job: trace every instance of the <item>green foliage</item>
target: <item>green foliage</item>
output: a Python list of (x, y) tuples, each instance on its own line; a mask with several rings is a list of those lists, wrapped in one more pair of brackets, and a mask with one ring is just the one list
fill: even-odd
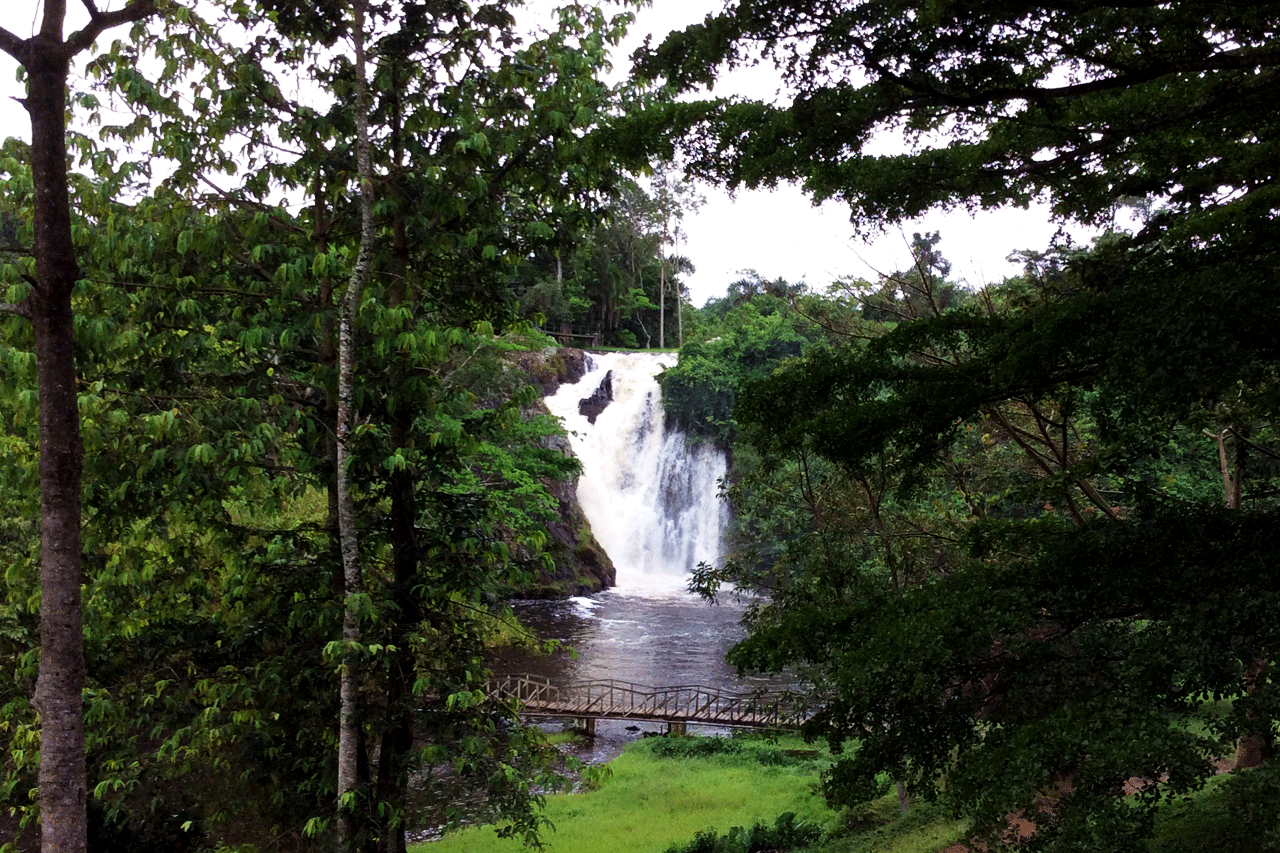
[(1223, 849), (1267, 853), (1280, 849), (1280, 825), (1276, 818), (1277, 797), (1276, 768), (1271, 764), (1219, 779), (1194, 796), (1171, 799), (1161, 809), (1156, 819), (1152, 848), (1178, 853), (1203, 853)]
[(585, 792), (599, 790), (608, 780), (612, 774), (608, 765), (585, 766), (580, 773), (580, 780), (581, 790)]
[(588, 331), (602, 335), (602, 344), (635, 347), (658, 348), (658, 335), (664, 321), (662, 283), (665, 277), (667, 291), (678, 298), (666, 300), (665, 323), (669, 330), (677, 326), (675, 309), (688, 310), (686, 291), (678, 276), (693, 269), (686, 258), (670, 257), (671, 221), (677, 221), (694, 202), (659, 185), (647, 190), (634, 180), (625, 178), (612, 187), (597, 217), (581, 223), (578, 230), (559, 234), (555, 246), (546, 246), (518, 267), (521, 317), (539, 316), (547, 328), (559, 331)]
[[(732, 653), (742, 667), (804, 667), (822, 704), (808, 731), (833, 743), (861, 742), (825, 779), (833, 803), (874, 798), (886, 772), (914, 795), (943, 800), (995, 840), (1014, 810), (1036, 816), (1035, 850), (1144, 850), (1162, 796), (1194, 791), (1241, 733), (1273, 743), (1279, 715), (1269, 663), (1276, 647), (1274, 547), (1264, 532), (1276, 526), (1277, 300), (1275, 189), (1262, 165), (1280, 130), (1273, 92), (1277, 42), (1266, 11), (1238, 4), (1095, 6), (762, 2), (739, 3), (668, 39), (641, 59), (643, 72), (682, 90), (756, 57), (776, 63), (788, 96), (773, 104), (723, 100), (675, 103), (636, 118), (626, 138), (660, 149), (675, 135), (688, 143), (693, 171), (733, 187), (799, 179), (816, 198), (845, 200), (858, 227), (900, 222), (939, 206), (1047, 203), (1062, 217), (1104, 224), (1134, 198), (1161, 200), (1135, 234), (1110, 233), (1089, 251), (1025, 252), (1026, 275), (965, 301), (937, 283), (946, 273), (933, 235), (916, 235), (913, 269), (811, 314), (844, 335), (741, 391), (734, 415), (758, 455), (767, 502), (802, 508), (783, 519), (771, 574), (749, 559), (701, 577), (708, 591), (725, 579), (774, 589), (773, 601), (752, 611), (752, 635)], [(905, 131), (905, 150), (887, 155), (872, 139), (889, 128)], [(1122, 783), (1133, 777), (1169, 781), (1121, 799)], [(1204, 719), (1204, 702), (1233, 698), (1231, 715)], [(855, 308), (878, 328), (851, 323)]]
[[(73, 176), (74, 231), (82, 278), (74, 297), (80, 418), (85, 447), (84, 526), (89, 788), (104, 846), (190, 843), (259, 844), (286, 834), (316, 848), (326, 845), (333, 800), (338, 641), (343, 595), (327, 495), (333, 475), (334, 305), (354, 257), (352, 130), (346, 108), (352, 71), (343, 57), (312, 55), (309, 26), (340, 27), (341, 14), (277, 3), (280, 16), (237, 2), (214, 10), (215, 24), (167, 7), (158, 27), (112, 45), (90, 74), (141, 111), (131, 124), (102, 131), (176, 164), (163, 184), (140, 183), (148, 171), (85, 138), (76, 140), (87, 174)], [(559, 425), (528, 409), (534, 395), (507, 365), (510, 354), (547, 343), (518, 322), (509, 279), (519, 260), (549, 243), (558, 222), (586, 216), (595, 189), (613, 178), (611, 165), (571, 142), (596, 122), (612, 97), (596, 75), (626, 22), (588, 6), (566, 8), (557, 30), (517, 46), (504, 3), (428, 14), (420, 3), (380, 10), (374, 117), (380, 172), (375, 278), (358, 317), (360, 423), (351, 464), (369, 586), (360, 600), (364, 752), (373, 757), (356, 803), (367, 840), (396, 838), (410, 820), (457, 821), (456, 804), (481, 791), (486, 815), (507, 818), (512, 834), (535, 838), (552, 752), (538, 734), (522, 728), (511, 706), (485, 698), (486, 652), (499, 594), (545, 566), (546, 522), (555, 506), (545, 483), (574, 472), (574, 464), (545, 445)], [(1, 800), (8, 813), (31, 816), (40, 727), (29, 702), (38, 660), (36, 400), (30, 327), (8, 312), (0, 320), (0, 426), (8, 464), (0, 478), (0, 555), (8, 583), (0, 605), (0, 655), (10, 676), (0, 683)], [(9, 139), (0, 153), (0, 281), (13, 305), (29, 294), (32, 190), (25, 145)], [(278, 80), (304, 67), (329, 97), (320, 107), (285, 102)], [(149, 80), (148, 50), (167, 59), (158, 80)], [(305, 192), (301, 210), (267, 200)], [(219, 30), (246, 35), (234, 50), (222, 43)], [(246, 144), (232, 157), (223, 142), (238, 132)], [(413, 800), (406, 795), (410, 775), (424, 780)]]
[(201, 826), (201, 821), (196, 810), (158, 816), (143, 820), (134, 819), (122, 825), (112, 825), (110, 818), (104, 816), (104, 809), (97, 800), (90, 804), (88, 836), (89, 849), (106, 853), (161, 853), (168, 850), (177, 853), (196, 853), (207, 848), (206, 832)]
[[(773, 584), (773, 603), (755, 613), (752, 636), (731, 653), (739, 667), (769, 669), (798, 664), (814, 674), (824, 705), (809, 730), (837, 742), (860, 739), (858, 752), (835, 767), (826, 782), (833, 804), (878, 797), (880, 774), (886, 770), (926, 798), (938, 796), (995, 832), (1013, 808), (1031, 809), (1054, 779), (1073, 778), (1077, 793), (1058, 801), (1037, 838), (1065, 849), (1131, 849), (1150, 829), (1155, 799), (1120, 806), (1113, 796), (1127, 777), (1167, 774), (1173, 791), (1191, 790), (1209, 774), (1207, 758), (1229, 749), (1235, 736), (1273, 715), (1261, 690), (1247, 698), (1253, 715), (1217, 720), (1193, 735), (1186, 725), (1204, 698), (1241, 694), (1245, 665), (1274, 643), (1269, 569), (1276, 557), (1261, 532), (1275, 522), (1269, 509), (1223, 511), (1213, 443), (1168, 416), (1145, 421), (1131, 375), (1095, 375), (1096, 390), (1076, 391), (1057, 374), (1012, 367), (1026, 329), (1021, 311), (1036, 311), (1037, 330), (1049, 338), (1060, 301), (1008, 313), (969, 309), (899, 325), (864, 347), (815, 352), (751, 389), (738, 410), (763, 457), (802, 460), (816, 540), (827, 544), (843, 528), (872, 547), (797, 548), (762, 579), (739, 564), (708, 578)], [(938, 555), (912, 571), (907, 559), (931, 541)], [(1269, 494), (1269, 465), (1253, 466), (1254, 488)], [(839, 499), (841, 482), (861, 485), (863, 494)], [(1076, 356), (1090, 341), (1077, 333), (1075, 349), (1058, 350)], [(1189, 424), (1221, 415), (1201, 408)]]
[(526, 317), (541, 316), (548, 327), (557, 329), (561, 324), (578, 325), (583, 324), (593, 303), (587, 298), (585, 288), (577, 281), (557, 281), (551, 277), (535, 283), (520, 296), (520, 315)]
[[(859, 2), (830, 6), (803, 0), (762, 0), (734, 5), (668, 38), (641, 58), (641, 72), (681, 90), (712, 81), (722, 69), (758, 57), (774, 61), (793, 96), (778, 105), (726, 100), (671, 105), (639, 118), (616, 140), (621, 147), (630, 138), (665, 148), (674, 130), (691, 147), (693, 169), (729, 185), (757, 186), (798, 177), (816, 197), (849, 201), (859, 222), (900, 221), (916, 217), (935, 205), (1024, 203), (1043, 192), (1059, 215), (1105, 220), (1123, 200), (1166, 197), (1180, 210), (1202, 209), (1207, 218), (1238, 187), (1253, 203), (1271, 192), (1254, 180), (1272, 128), (1265, 83), (1238, 72), (1229, 56), (1242, 49), (1259, 56), (1259, 74), (1271, 69), (1273, 41), (1266, 10), (1244, 4), (1168, 8), (1159, 4), (1081, 9), (1027, 4), (992, 6), (953, 3), (898, 6)], [(883, 154), (867, 145), (877, 130), (897, 128), (910, 146), (905, 153)], [(1068, 66), (1077, 76), (1066, 82), (1058, 75)]]
[(712, 830), (697, 833), (692, 841), (684, 845), (673, 845), (667, 849), (667, 853), (768, 853), (804, 849), (822, 837), (822, 828), (797, 820), (794, 813), (788, 812), (779, 816), (772, 825), (760, 821), (748, 828), (732, 827), (727, 834), (721, 835)]
[(734, 410), (739, 393), (748, 383), (765, 378), (787, 358), (799, 356), (805, 344), (816, 336), (813, 328), (776, 295), (770, 294), (754, 298), (744, 297), (741, 303), (726, 314), (721, 322), (723, 330), (719, 336), (708, 341), (691, 343), (682, 348), (678, 364), (662, 373), (659, 379), (663, 392), (663, 404), (666, 415), (694, 439), (708, 439), (728, 448), (736, 437)]
[(673, 759), (702, 758), (716, 755), (739, 754), (746, 748), (744, 741), (733, 738), (707, 737), (665, 737), (654, 740), (650, 746), (651, 753), (656, 757)]

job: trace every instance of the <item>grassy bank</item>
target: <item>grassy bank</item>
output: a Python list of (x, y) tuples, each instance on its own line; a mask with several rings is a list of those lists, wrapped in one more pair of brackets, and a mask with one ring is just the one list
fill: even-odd
[[(548, 797), (546, 813), (557, 829), (545, 836), (551, 853), (663, 853), (669, 845), (687, 843), (696, 833), (713, 827), (721, 832), (793, 811), (801, 819), (827, 824), (835, 819), (816, 790), (820, 771), (830, 763), (825, 750), (817, 750), (792, 736), (771, 741), (755, 738), (651, 738), (631, 745), (601, 773), (594, 791)], [(524, 848), (518, 840), (499, 839), (491, 827), (460, 829), (437, 842), (410, 846), (412, 853), (517, 853)]]
[[(830, 833), (802, 853), (937, 853), (964, 839), (966, 823), (949, 817), (941, 807), (917, 801), (904, 816), (894, 793), (862, 808), (830, 812), (817, 790), (820, 774), (831, 762), (828, 753), (791, 736), (769, 741), (758, 737), (732, 738), (654, 738), (634, 743), (607, 767), (590, 769), (591, 791), (548, 797), (546, 813), (557, 829), (544, 835), (549, 853), (665, 853), (670, 846), (687, 847), (697, 834), (713, 829), (722, 834), (736, 827), (773, 823), (778, 816), (793, 811), (797, 820), (824, 827)], [(1280, 772), (1266, 767), (1237, 777), (1219, 777), (1194, 795), (1169, 798), (1157, 814), (1154, 838), (1146, 846), (1153, 853), (1272, 853), (1280, 848), (1280, 821), (1276, 820)], [(410, 846), (411, 853), (518, 853), (524, 849), (519, 840), (498, 838), (490, 826), (455, 831), (438, 842)]]

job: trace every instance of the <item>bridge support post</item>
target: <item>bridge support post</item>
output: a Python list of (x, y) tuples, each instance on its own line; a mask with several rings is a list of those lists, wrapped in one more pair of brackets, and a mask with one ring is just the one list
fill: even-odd
[(596, 718), (592, 717), (574, 718), (574, 727), (582, 731), (588, 737), (594, 738), (596, 735)]
[(667, 735), (672, 736), (687, 736), (687, 723), (684, 721), (672, 721), (667, 723)]

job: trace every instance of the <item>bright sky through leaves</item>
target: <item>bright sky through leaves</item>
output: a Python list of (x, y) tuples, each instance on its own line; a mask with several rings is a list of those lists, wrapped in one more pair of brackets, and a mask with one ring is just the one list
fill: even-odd
[[(815, 209), (799, 189), (787, 186), (772, 192), (744, 191), (733, 198), (710, 186), (703, 190), (708, 203), (682, 223), (689, 237), (676, 251), (689, 257), (698, 270), (687, 279), (695, 306), (723, 295), (740, 270), (754, 269), (764, 277), (806, 282), (817, 289), (842, 276), (874, 280), (878, 273), (904, 268), (909, 262), (908, 244), (913, 231), (941, 231), (941, 252), (953, 262), (953, 276), (975, 287), (996, 282), (1018, 270), (1004, 259), (1016, 249), (1044, 249), (1057, 229), (1044, 210), (939, 213), (888, 231), (869, 243), (853, 237), (844, 207), (832, 202)], [(656, 44), (666, 32), (697, 22), (721, 6), (721, 0), (658, 0), (640, 10), (633, 32), (614, 62), (618, 77), (630, 72), (629, 54), (651, 33)], [(0, 56), (0, 136), (29, 136), (29, 125), (24, 110), (13, 99), (23, 94), (11, 59)], [(777, 85), (771, 67), (739, 71), (727, 77), (715, 93), (758, 97), (770, 95)], [(20, 35), (28, 34), (37, 18), (39, 0), (6, 0), (0, 23)], [(78, 26), (84, 10), (79, 4), (69, 4), (70, 26)], [(528, 5), (536, 16), (552, 3), (536, 0)], [(893, 150), (896, 140), (885, 140), (886, 150)], [(1077, 240), (1087, 239), (1082, 231), (1073, 230)], [(102, 3), (104, 10), (122, 1)]]

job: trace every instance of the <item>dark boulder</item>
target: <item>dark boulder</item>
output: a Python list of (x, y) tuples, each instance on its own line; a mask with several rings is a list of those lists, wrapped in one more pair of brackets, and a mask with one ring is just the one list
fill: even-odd
[(608, 371), (598, 387), (591, 395), (580, 400), (578, 405), (579, 413), (587, 418), (589, 422), (594, 425), (596, 418), (608, 405), (613, 400), (612, 377), (612, 371)]

